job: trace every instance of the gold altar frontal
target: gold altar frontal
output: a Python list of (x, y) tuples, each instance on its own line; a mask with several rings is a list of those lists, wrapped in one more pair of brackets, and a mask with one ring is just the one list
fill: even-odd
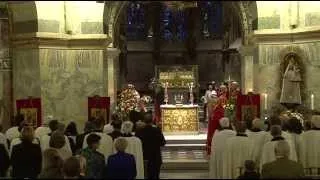
[(197, 105), (162, 105), (160, 106), (161, 110), (161, 114), (162, 128), (163, 133), (168, 134), (195, 134), (199, 133), (199, 120), (198, 116), (199, 106)]

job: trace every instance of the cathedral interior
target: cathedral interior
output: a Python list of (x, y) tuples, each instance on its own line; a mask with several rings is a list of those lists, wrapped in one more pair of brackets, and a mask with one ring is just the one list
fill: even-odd
[(319, 49), (320, 23), (319, 2), (314, 1), (154, 1), (0, 1), (0, 122), (6, 130), (17, 111), (16, 100), (32, 97), (41, 98), (41, 117), (52, 115), (66, 122), (73, 120), (79, 124), (79, 129), (83, 129), (84, 124), (87, 120), (87, 97), (97, 95), (110, 98), (111, 110), (115, 108), (117, 101), (117, 95), (128, 83), (133, 84), (139, 93), (148, 95), (152, 93), (148, 87), (150, 80), (156, 76), (156, 66), (197, 65), (197, 99), (204, 94), (208, 82), (214, 81), (219, 85), (229, 78), (239, 83), (242, 94), (250, 92), (261, 95), (261, 114), (273, 112), (281, 105), (279, 101), (283, 88), (282, 79), (289, 63), (288, 53), (296, 56), (296, 66), (300, 67), (301, 81), (300, 89), (301, 99), (301, 108), (315, 111), (320, 108), (320, 86), (318, 82), (320, 63)]

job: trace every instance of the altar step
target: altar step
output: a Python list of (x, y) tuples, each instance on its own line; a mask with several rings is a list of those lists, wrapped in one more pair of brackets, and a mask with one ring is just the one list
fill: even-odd
[(206, 144), (206, 134), (198, 134), (196, 135), (165, 135), (166, 142), (167, 142), (166, 146), (162, 148), (162, 153), (163, 161), (162, 170), (208, 170), (208, 162), (206, 153), (205, 148)]

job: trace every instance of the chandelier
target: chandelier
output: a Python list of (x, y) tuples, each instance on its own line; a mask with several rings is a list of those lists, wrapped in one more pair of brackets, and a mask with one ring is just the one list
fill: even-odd
[(166, 1), (164, 2), (170, 9), (177, 10), (182, 10), (184, 9), (197, 7), (197, 1)]

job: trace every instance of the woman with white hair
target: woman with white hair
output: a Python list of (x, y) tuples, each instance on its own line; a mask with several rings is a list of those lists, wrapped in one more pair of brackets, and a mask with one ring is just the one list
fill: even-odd
[(40, 140), (42, 136), (46, 135), (50, 133), (51, 133), (51, 131), (49, 127), (49, 125), (48, 127), (50, 121), (53, 120), (53, 116), (48, 116), (42, 123), (42, 125), (40, 127), (36, 128), (35, 133), (35, 137), (39, 139)]
[(128, 144), (127, 149), (126, 147), (125, 152), (134, 155), (136, 161), (137, 179), (144, 179), (144, 167), (143, 160), (142, 143), (140, 139), (134, 136), (133, 135), (133, 123), (130, 121), (124, 121), (122, 124), (121, 131), (123, 135), (121, 136), (127, 140)]

